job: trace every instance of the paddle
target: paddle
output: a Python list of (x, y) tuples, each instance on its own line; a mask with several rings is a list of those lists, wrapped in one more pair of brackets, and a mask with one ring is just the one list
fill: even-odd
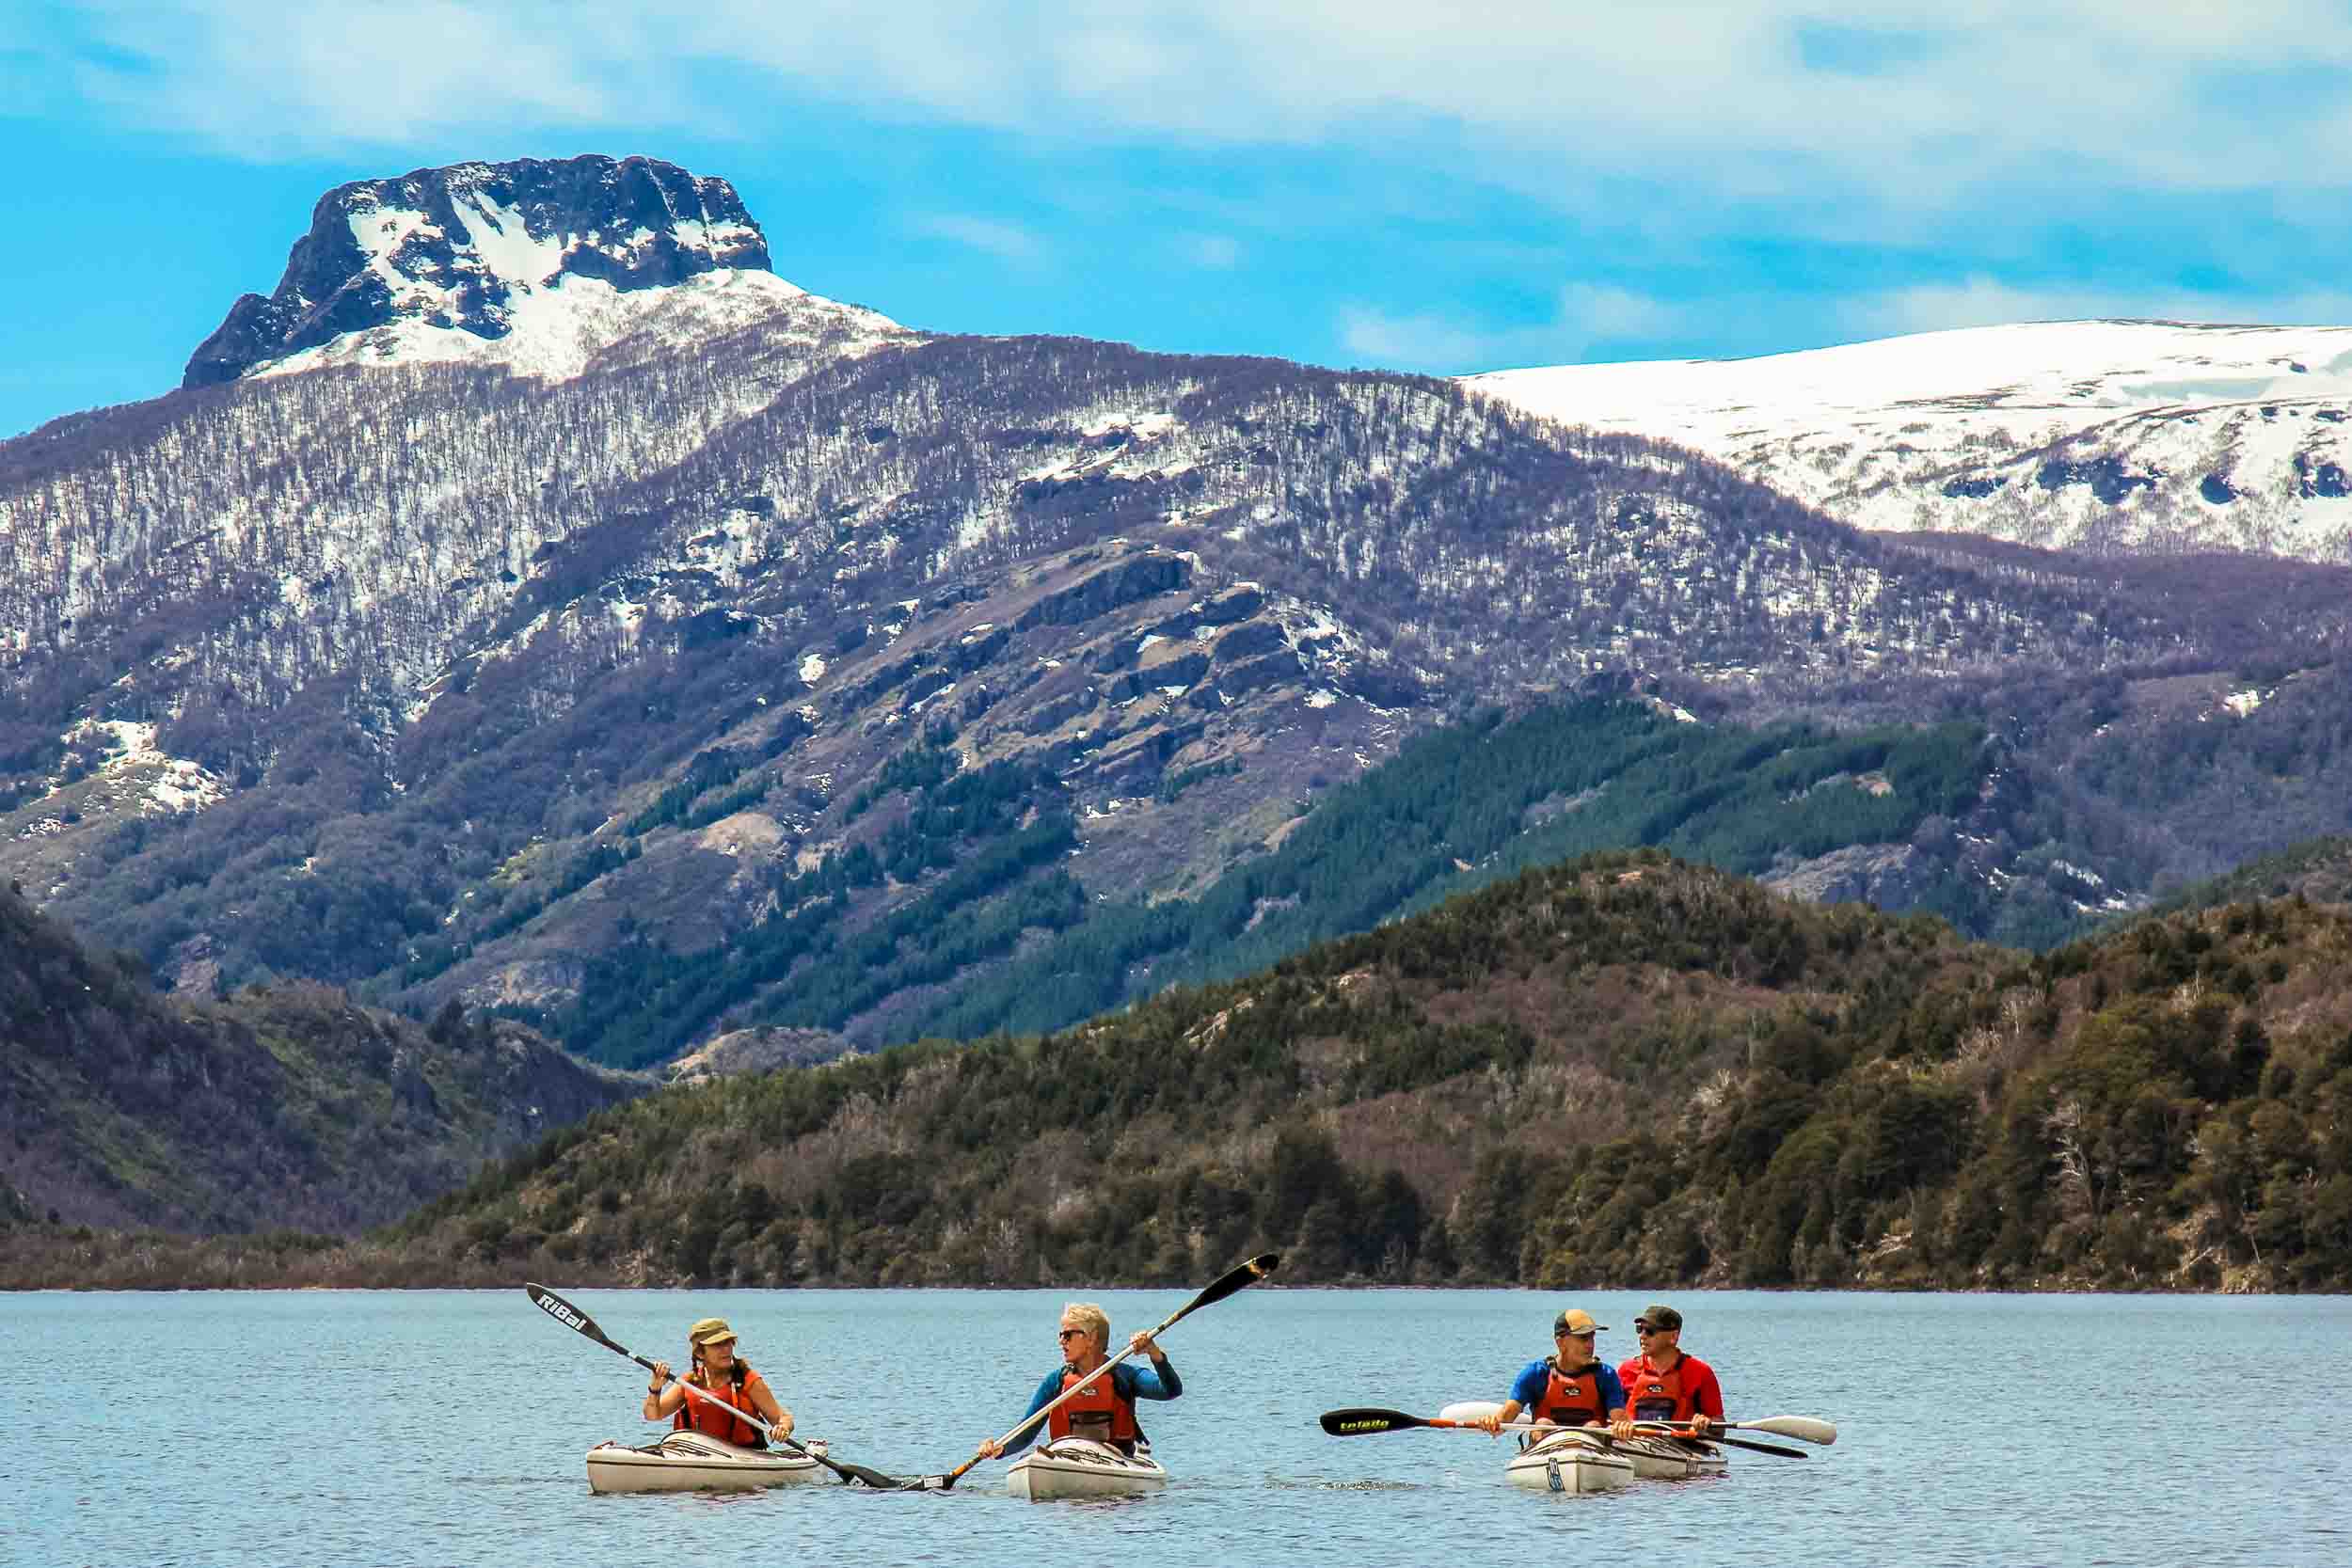
[[(1422, 1418), (1397, 1411), (1372, 1407), (1352, 1407), (1325, 1413), (1318, 1420), (1326, 1433), (1340, 1436), (1363, 1435), (1394, 1431), (1420, 1429), (1486, 1432), (1479, 1421), (1444, 1418)], [(1569, 1428), (1552, 1422), (1521, 1420), (1499, 1425), (1496, 1432), (1549, 1432), (1580, 1431), (1605, 1441), (1612, 1440), (1612, 1433), (1604, 1427)]]
[[(1269, 1275), (1279, 1264), (1279, 1255), (1268, 1253), (1247, 1259), (1198, 1293), (1194, 1298), (1149, 1331), (1146, 1337), (1155, 1338), (1188, 1315), (1221, 1301)], [(1094, 1385), (1095, 1377), (1088, 1377), (1029, 1415), (995, 1443), (1000, 1450), (1046, 1417), (1057, 1406)], [(902, 1483), (905, 1490), (946, 1490), (981, 1461), (982, 1455), (978, 1453), (945, 1475), (926, 1476)], [(1095, 1370), (1095, 1376), (1107, 1377), (1112, 1368), (1133, 1353), (1132, 1343)]]
[[(1416, 1417), (1404, 1412), (1374, 1407), (1352, 1407), (1327, 1412), (1319, 1418), (1323, 1431), (1334, 1436), (1362, 1435), (1412, 1429), (1486, 1431), (1484, 1426), (1472, 1420)], [(1804, 1450), (1721, 1435), (1717, 1428), (1703, 1439), (1689, 1430), (1677, 1431), (1656, 1423), (1644, 1423), (1639, 1431), (1693, 1441), (1710, 1441), (1779, 1456), (1803, 1459), (1809, 1457)], [(1547, 1422), (1517, 1422), (1501, 1426), (1500, 1431), (1553, 1431), (1581, 1430), (1607, 1441), (1610, 1435), (1605, 1428), (1567, 1429)]]
[[(683, 1380), (677, 1380), (688, 1396), (720, 1407), (763, 1433), (771, 1439), (819, 1464), (848, 1481), (883, 1489), (897, 1489), (907, 1483), (865, 1466), (840, 1464), (776, 1432), (757, 1416), (743, 1412)], [(651, 1371), (656, 1364), (636, 1354), (608, 1337), (589, 1315), (546, 1287), (527, 1282), (524, 1288), (535, 1305), (557, 1321)]]
[(1636, 1430), (1645, 1434), (1668, 1436), (1687, 1443), (1713, 1443), (1787, 1458), (1808, 1459), (1810, 1454), (1802, 1449), (1724, 1435), (1720, 1426), (1711, 1426), (1709, 1432), (1703, 1436), (1689, 1429), (1677, 1429), (1658, 1423), (1640, 1423)]
[[(1775, 1416), (1749, 1421), (1709, 1421), (1709, 1432), (1743, 1430), (1760, 1431), (1775, 1436), (1788, 1436), (1825, 1447), (1836, 1442), (1838, 1431), (1834, 1423), (1816, 1418), (1798, 1416)], [(1440, 1413), (1441, 1419), (1461, 1420), (1483, 1417), (1500, 1411), (1501, 1405), (1492, 1402), (1470, 1401), (1449, 1404)]]
[(1774, 1435), (1791, 1437), (1824, 1447), (1836, 1442), (1837, 1430), (1834, 1423), (1815, 1418), (1797, 1416), (1775, 1416), (1756, 1420), (1710, 1423), (1715, 1429), (1760, 1431)]
[[(1393, 1410), (1372, 1407), (1352, 1407), (1327, 1412), (1319, 1419), (1323, 1432), (1335, 1436), (1365, 1435), (1395, 1431), (1418, 1429), (1486, 1431), (1477, 1422), (1438, 1418), (1422, 1418)], [(1531, 1430), (1534, 1423), (1520, 1422), (1501, 1430)]]

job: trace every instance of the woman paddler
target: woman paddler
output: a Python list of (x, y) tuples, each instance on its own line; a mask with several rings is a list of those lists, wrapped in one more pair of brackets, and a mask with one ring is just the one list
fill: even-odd
[[(1109, 1320), (1101, 1307), (1089, 1302), (1066, 1305), (1060, 1318), (1058, 1340), (1064, 1363), (1042, 1380), (1026, 1413), (1032, 1416), (1073, 1386), (1085, 1382), (1089, 1388), (1057, 1407), (1043, 1424), (1054, 1439), (1072, 1436), (1099, 1440), (1132, 1457), (1145, 1440), (1136, 1418), (1136, 1400), (1174, 1400), (1184, 1391), (1181, 1377), (1148, 1333), (1138, 1332), (1129, 1340), (1130, 1351), (1148, 1356), (1150, 1367), (1140, 1368), (1122, 1362), (1097, 1377), (1108, 1359)], [(988, 1438), (978, 1447), (977, 1457), (984, 1460), (1024, 1449), (1037, 1436), (1038, 1425), (1025, 1428), (1008, 1446)]]
[[(794, 1424), (790, 1412), (781, 1406), (763, 1377), (734, 1354), (737, 1336), (724, 1320), (713, 1317), (698, 1321), (690, 1328), (689, 1344), (691, 1366), (684, 1380), (674, 1380), (668, 1362), (657, 1361), (642, 1413), (648, 1421), (672, 1417), (675, 1430), (699, 1432), (743, 1448), (761, 1449), (767, 1446), (758, 1429), (739, 1418), (738, 1411), (763, 1418), (779, 1437), (788, 1436)], [(725, 1408), (687, 1392), (686, 1383), (731, 1407)]]

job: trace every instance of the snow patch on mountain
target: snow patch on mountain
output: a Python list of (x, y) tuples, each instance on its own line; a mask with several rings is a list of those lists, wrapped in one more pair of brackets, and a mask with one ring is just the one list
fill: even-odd
[(551, 381), (577, 378), (614, 346), (647, 334), (670, 348), (729, 333), (778, 315), (787, 303), (808, 307), (848, 329), (843, 353), (856, 354), (908, 334), (898, 324), (877, 313), (822, 299), (770, 274), (732, 271), (707, 274), (663, 289), (623, 293), (597, 279), (561, 278), (544, 289), (516, 293), (504, 337), (485, 339), (415, 317), (352, 333), (248, 372), (251, 376), (283, 375), (329, 366), (457, 362), (502, 366), (515, 373)]
[(1686, 360), (1563, 366), (1489, 372), (1466, 378), (1470, 387), (1545, 418), (1597, 429), (1632, 431), (1692, 448), (1857, 526), (1883, 531), (1943, 530), (1986, 533), (2036, 546), (2161, 550), (2228, 548), (2352, 561), (2352, 328), (2209, 325), (2145, 321), (2085, 321), (1963, 329), (1742, 360)]
[(771, 274), (765, 238), (729, 183), (655, 160), (590, 158), (461, 165), (341, 186), (322, 198), (274, 295), (245, 295), (189, 360), (186, 386), (349, 364), (484, 363), (550, 381), (575, 378), (617, 344), (633, 343), (644, 354), (704, 342), (780, 316), (803, 335), (854, 353), (905, 333), (884, 316), (812, 296)]

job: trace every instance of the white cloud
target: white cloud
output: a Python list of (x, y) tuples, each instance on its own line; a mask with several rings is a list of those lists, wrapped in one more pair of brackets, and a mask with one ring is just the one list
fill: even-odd
[(2025, 288), (1978, 276), (1957, 284), (1916, 285), (1855, 296), (1837, 302), (1833, 318), (1843, 334), (1859, 339), (2026, 322), (2133, 317), (2202, 323), (2256, 323), (2273, 325), (2341, 325), (2352, 322), (2352, 293), (2321, 290), (2284, 294), (2172, 292), (2159, 294), (2091, 288)]
[(1184, 257), (1193, 265), (1209, 270), (1231, 270), (1239, 264), (1242, 257), (1242, 247), (1236, 240), (1223, 235), (1194, 236), (1183, 248)]
[(1453, 374), (1514, 365), (1564, 363), (1582, 360), (1621, 345), (1652, 343), (1689, 328), (1691, 309), (1606, 284), (1573, 282), (1559, 291), (1557, 314), (1549, 322), (1503, 326), (1484, 325), (1446, 312), (1392, 313), (1359, 305), (1343, 309), (1336, 328), (1343, 347), (1361, 364)]
[(1375, 367), (1426, 371), (1435, 373), (1454, 373), (1464, 366), (1481, 366), (1497, 361), (1500, 344), (1516, 334), (1485, 329), (1440, 313), (1395, 314), (1359, 305), (1343, 309), (1338, 325), (1340, 343), (1358, 362)]
[[(151, 61), (151, 72), (84, 71), (87, 90), (159, 123), (215, 136), (226, 145), (403, 141), (503, 122), (651, 129), (716, 119), (695, 71), (709, 61), (771, 73), (788, 92), (1072, 140), (1168, 135), (1218, 144), (1386, 142), (1415, 122), (1453, 127), (1482, 180), (1578, 195), (1572, 170), (1620, 179), (1661, 174), (1741, 200), (1820, 201), (1850, 186), (1893, 213), (1938, 209), (1958, 192), (1996, 180), (2062, 182), (2089, 175), (2149, 187), (2323, 189), (2352, 176), (2352, 139), (2337, 134), (2352, 104), (2352, 30), (2321, 0), (2234, 0), (2228, 6), (2149, 5), (2132, 0), (1876, 0), (1865, 24), (1824, 27), (1818, 0), (1502, 0), (1473, 8), (1429, 7), (1424, 0), (1211, 0), (1104, 8), (1073, 0), (947, 0), (882, 7), (843, 0), (705, 0), (691, 6), (275, 0), (99, 0), (84, 7), (86, 29)], [(2296, 71), (2290, 91), (2269, 83), (2285, 62)]]
[(1590, 342), (1627, 341), (1659, 338), (1677, 331), (1683, 325), (1684, 311), (1676, 306), (1612, 285), (1578, 282), (1565, 286), (1560, 294), (1560, 324), (1582, 332)]
[(1036, 264), (1045, 258), (1048, 249), (1035, 234), (1016, 224), (966, 214), (933, 214), (912, 216), (906, 226), (912, 233), (945, 240), (994, 257), (1003, 261), (1025, 266)]
[[(126, 70), (78, 59), (67, 69), (82, 93), (131, 123), (146, 123), (210, 138), (235, 154), (272, 156), (362, 143), (404, 143), (461, 132), (608, 123), (630, 111), (599, 29), (564, 6), (456, 0), (342, 0), (324, 6), (301, 0), (160, 0), (152, 5), (94, 0), (82, 8), (88, 31), (124, 54), (144, 58), (148, 69)], [(656, 50), (647, 60), (658, 71), (663, 55)]]

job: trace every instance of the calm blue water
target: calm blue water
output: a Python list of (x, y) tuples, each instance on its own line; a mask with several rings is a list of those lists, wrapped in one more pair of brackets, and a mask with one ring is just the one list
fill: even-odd
[[(581, 1456), (604, 1437), (644, 1440), (639, 1370), (545, 1318), (519, 1291), (0, 1296), (7, 1441), (0, 1450), (0, 1561), (61, 1565), (808, 1563), (1394, 1564), (1649, 1558), (1683, 1568), (1786, 1564), (2346, 1564), (2352, 1557), (2343, 1410), (2352, 1381), (2352, 1299), (1678, 1294), (1688, 1348), (1717, 1365), (1733, 1417), (1811, 1413), (1838, 1422), (1841, 1441), (1802, 1462), (1739, 1453), (1729, 1477), (1581, 1497), (1518, 1492), (1501, 1480), (1507, 1446), (1478, 1435), (1422, 1432), (1333, 1440), (1313, 1424), (1327, 1407), (1377, 1403), (1428, 1416), (1456, 1398), (1502, 1398), (1515, 1368), (1547, 1350), (1552, 1312), (1581, 1304), (1615, 1328), (1600, 1343), (1610, 1360), (1631, 1353), (1634, 1295), (1253, 1290), (1185, 1321), (1165, 1340), (1189, 1392), (1144, 1417), (1173, 1481), (1159, 1497), (1114, 1503), (1026, 1505), (1002, 1494), (1003, 1461), (980, 1466), (946, 1496), (811, 1487), (733, 1497), (591, 1496)], [(1015, 1421), (1049, 1365), (1063, 1291), (568, 1291), (622, 1344), (675, 1360), (692, 1318), (723, 1313), (810, 1436), (831, 1437), (836, 1457), (900, 1474), (946, 1471)], [(1096, 1291), (1121, 1334), (1159, 1319), (1187, 1292)]]

